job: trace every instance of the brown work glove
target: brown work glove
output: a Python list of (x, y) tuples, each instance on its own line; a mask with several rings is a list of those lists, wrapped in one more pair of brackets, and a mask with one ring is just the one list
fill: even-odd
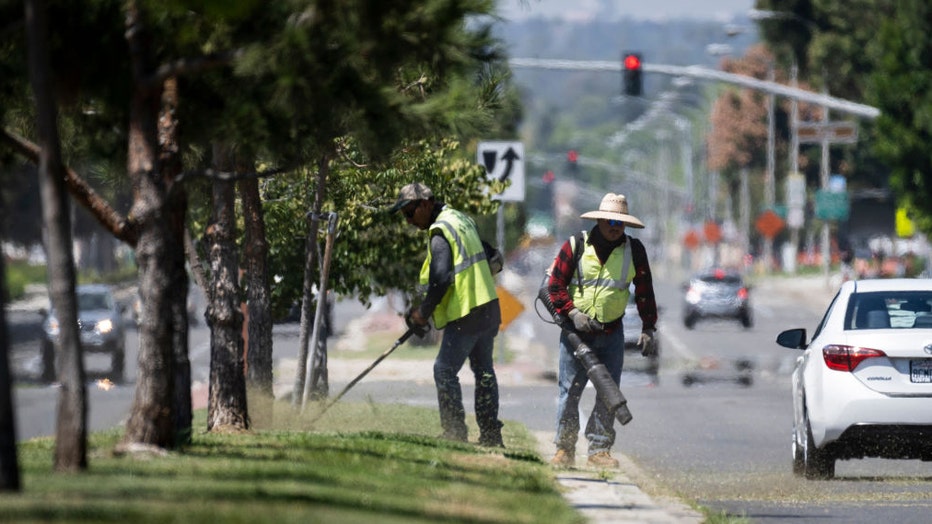
[(573, 308), (568, 315), (573, 324), (576, 331), (582, 333), (601, 333), (604, 329), (603, 324), (583, 313), (578, 308)]
[(657, 352), (657, 344), (655, 330), (644, 330), (640, 335), (638, 341), (637, 346), (641, 348), (641, 354), (646, 357), (656, 356)]

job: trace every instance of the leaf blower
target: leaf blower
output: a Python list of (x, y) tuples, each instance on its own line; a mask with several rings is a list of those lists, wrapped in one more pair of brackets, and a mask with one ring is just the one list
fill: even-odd
[(567, 340), (574, 352), (574, 356), (580, 361), (603, 403), (623, 426), (632, 420), (632, 415), (627, 406), (627, 401), (605, 366), (598, 358), (590, 347), (584, 343), (578, 333), (571, 329), (564, 326), (566, 319), (561, 315), (557, 314), (545, 284), (539, 288), (538, 297), (553, 318), (555, 323), (565, 330), (567, 334)]

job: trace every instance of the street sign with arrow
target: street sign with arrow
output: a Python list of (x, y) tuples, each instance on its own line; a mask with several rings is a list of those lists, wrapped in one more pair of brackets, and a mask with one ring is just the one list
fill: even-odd
[(525, 190), (524, 147), (522, 142), (504, 141), (484, 141), (479, 143), (477, 153), (477, 162), (484, 167), (489, 178), (503, 182), (510, 181), (510, 185), (500, 194), (492, 197), (504, 201), (523, 202), (525, 198)]

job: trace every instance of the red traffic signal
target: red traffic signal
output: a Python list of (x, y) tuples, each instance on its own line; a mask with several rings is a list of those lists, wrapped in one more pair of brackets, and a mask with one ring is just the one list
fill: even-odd
[(640, 96), (642, 93), (642, 63), (640, 53), (628, 52), (630, 53), (624, 53), (622, 61), (623, 69), (623, 93), (628, 96)]

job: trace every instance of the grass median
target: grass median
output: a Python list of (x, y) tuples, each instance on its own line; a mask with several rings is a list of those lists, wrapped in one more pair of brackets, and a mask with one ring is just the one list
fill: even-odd
[[(315, 409), (299, 415), (287, 403), (278, 403), (271, 427), (238, 434), (205, 433), (205, 411), (197, 412), (192, 443), (181, 450), (151, 457), (115, 457), (112, 452), (123, 431), (118, 428), (90, 436), (88, 472), (77, 474), (52, 474), (53, 439), (34, 439), (18, 445), (23, 488), (20, 493), (0, 495), (0, 520), (7, 522), (276, 522), (404, 523), (419, 522), (486, 522), (493, 523), (582, 522), (582, 517), (563, 500), (551, 469), (539, 459), (534, 438), (521, 424), (506, 422), (504, 434), (506, 449), (491, 449), (434, 438), (440, 431), (436, 410), (396, 405), (339, 403), (311, 427)], [(479, 434), (472, 418), (470, 434)]]

